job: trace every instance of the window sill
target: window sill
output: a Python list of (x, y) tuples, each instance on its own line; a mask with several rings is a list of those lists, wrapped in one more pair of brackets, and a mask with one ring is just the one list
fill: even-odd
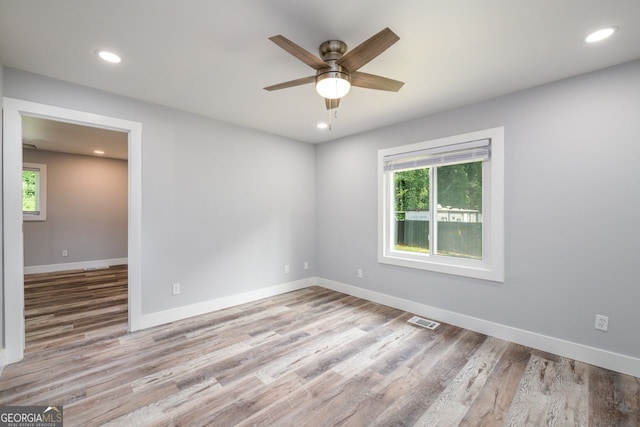
[(379, 263), (436, 272), (503, 283), (504, 281), (504, 273), (503, 269), (496, 266), (492, 266), (484, 261), (450, 259), (447, 257), (419, 256), (412, 257), (408, 255), (396, 253), (385, 255), (381, 255), (377, 258)]
[(23, 215), (23, 222), (42, 222), (46, 221), (46, 216), (42, 215)]

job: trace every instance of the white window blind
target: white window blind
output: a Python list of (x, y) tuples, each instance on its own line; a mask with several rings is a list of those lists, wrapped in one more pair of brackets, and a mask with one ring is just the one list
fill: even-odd
[(489, 160), (491, 143), (489, 138), (461, 143), (390, 155), (383, 157), (384, 169), (385, 172), (407, 170), (435, 166), (439, 166)]

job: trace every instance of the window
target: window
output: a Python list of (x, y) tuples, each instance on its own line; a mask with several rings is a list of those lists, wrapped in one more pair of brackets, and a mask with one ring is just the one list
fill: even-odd
[(23, 219), (27, 221), (42, 221), (46, 220), (46, 165), (42, 164), (24, 163), (22, 173), (22, 199)]
[(504, 128), (495, 128), (462, 135), (382, 150), (378, 153), (379, 223), (378, 250), (378, 262), (502, 282), (504, 278), (504, 165)]

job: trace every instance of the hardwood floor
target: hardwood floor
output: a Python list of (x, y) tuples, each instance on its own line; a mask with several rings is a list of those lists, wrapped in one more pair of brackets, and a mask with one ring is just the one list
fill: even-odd
[(57, 341), (56, 346), (47, 346), (45, 337), (21, 362), (5, 367), (0, 378), (0, 405), (63, 404), (65, 426), (87, 425), (138, 426), (184, 425), (245, 426), (264, 425), (287, 426), (504, 426), (640, 426), (640, 380), (445, 324), (432, 331), (406, 323), (412, 314), (318, 287), (313, 287), (142, 331), (118, 336), (112, 333), (113, 324), (87, 333), (84, 340)]
[(79, 270), (24, 275), (25, 313), (25, 351), (30, 352), (104, 337), (123, 334), (127, 332), (128, 310), (127, 265), (122, 265), (89, 271)]

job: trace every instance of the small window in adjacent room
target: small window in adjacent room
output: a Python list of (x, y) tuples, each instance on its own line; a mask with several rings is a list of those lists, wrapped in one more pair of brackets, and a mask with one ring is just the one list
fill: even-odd
[(28, 163), (24, 163), (22, 174), (22, 198), (23, 220), (28, 221), (42, 221), (46, 220), (46, 165), (42, 164)]
[(504, 278), (504, 167), (503, 128), (496, 128), (472, 133), (386, 149), (379, 151), (379, 215), (378, 262), (502, 282)]

